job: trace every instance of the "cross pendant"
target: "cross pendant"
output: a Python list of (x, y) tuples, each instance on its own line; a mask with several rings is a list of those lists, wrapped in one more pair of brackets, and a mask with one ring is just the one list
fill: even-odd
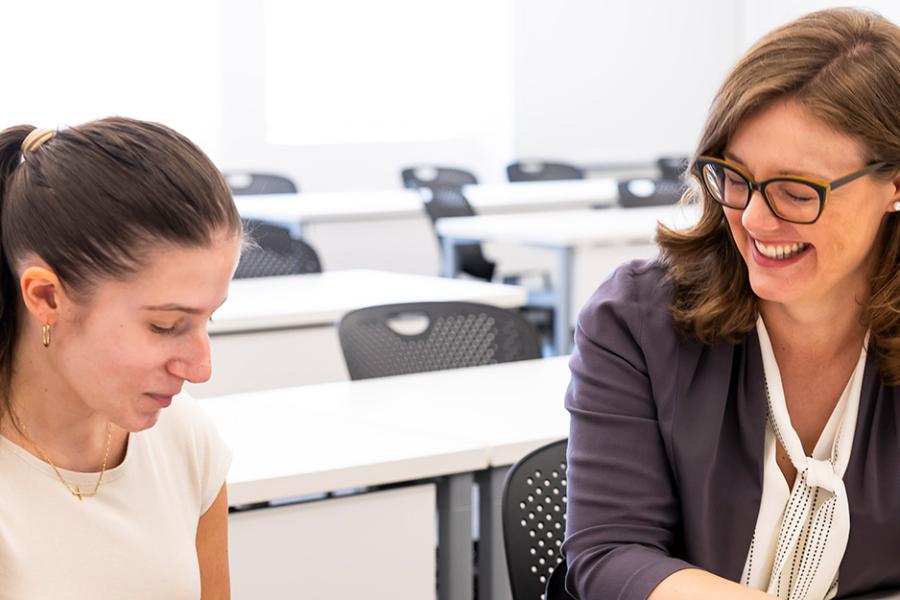
[(79, 501), (83, 500), (82, 492), (81, 491), (79, 487), (76, 487), (75, 490), (74, 494), (78, 499)]

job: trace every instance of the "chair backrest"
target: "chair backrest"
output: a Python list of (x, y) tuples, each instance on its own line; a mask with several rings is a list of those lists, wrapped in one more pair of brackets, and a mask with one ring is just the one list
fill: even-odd
[(683, 177), (689, 163), (689, 157), (685, 156), (662, 156), (657, 159), (656, 163), (659, 170), (661, 179), (666, 180), (680, 181)]
[[(448, 185), (431, 185), (418, 188), (424, 207), (433, 225), (438, 219), (465, 216), (474, 216), (475, 212), (464, 195), (460, 186)], [(481, 245), (477, 243), (456, 246), (456, 256), (460, 271), (476, 278), (491, 282), (496, 268), (496, 264), (486, 259), (482, 251)], [(435, 231), (439, 243), (442, 241)], [(440, 251), (443, 252), (443, 244)]]
[(404, 187), (411, 189), (417, 189), (424, 186), (442, 185), (460, 187), (466, 185), (478, 183), (477, 177), (470, 171), (458, 168), (430, 166), (420, 166), (405, 168), (400, 172)]
[(237, 279), (323, 272), (321, 262), (314, 248), (302, 240), (293, 239), (287, 229), (251, 220), (243, 220), (245, 230), (254, 243), (243, 251), (234, 278)]
[(584, 171), (580, 168), (570, 164), (554, 162), (530, 161), (521, 161), (512, 163), (506, 167), (508, 181), (513, 182), (551, 180), (576, 180), (585, 178)]
[(509, 471), (504, 482), (501, 505), (504, 544), (513, 600), (543, 600), (548, 581), (557, 568), (565, 566), (561, 548), (565, 532), (566, 506), (566, 456), (567, 440), (561, 440), (538, 448), (519, 460)]
[(550, 576), (546, 586), (544, 600), (578, 600), (569, 594), (565, 587), (565, 582), (567, 571), (567, 565), (564, 559), (554, 569)]
[(655, 180), (643, 178), (620, 181), (618, 185), (619, 205), (626, 208), (674, 204), (679, 201), (685, 189), (685, 185), (678, 181), (666, 180)]
[(297, 193), (299, 188), (292, 180), (284, 176), (272, 174), (241, 172), (226, 172), (224, 176), (233, 195), (268, 194)]
[(467, 302), (426, 302), (422, 303), (406, 303), (368, 307), (347, 313), (340, 321), (338, 329), (339, 339), (350, 376), (353, 380), (517, 361), (541, 357), (540, 339), (534, 328), (517, 313), (493, 306)]

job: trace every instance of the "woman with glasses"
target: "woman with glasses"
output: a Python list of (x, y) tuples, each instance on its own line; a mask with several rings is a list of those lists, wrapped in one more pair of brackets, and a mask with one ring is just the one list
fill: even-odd
[(875, 13), (837, 8), (807, 15), (764, 36), (733, 68), (715, 98), (690, 170), (695, 182), (686, 199), (702, 205), (700, 221), (687, 231), (659, 228), (660, 259), (626, 265), (601, 286), (580, 314), (566, 405), (570, 412), (566, 554), (568, 587), (577, 597), (668, 600), (706, 598), (820, 600), (900, 587), (900, 377), (900, 28)]

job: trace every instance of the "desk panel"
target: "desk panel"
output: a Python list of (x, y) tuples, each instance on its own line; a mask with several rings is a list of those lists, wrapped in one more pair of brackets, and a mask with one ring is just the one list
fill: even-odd
[(229, 516), (229, 534), (232, 592), (234, 600), (281, 599), (388, 598), (394, 600), (418, 600), (435, 597), (436, 546), (435, 521), (436, 490), (434, 485), (429, 484), (313, 502), (234, 513)]

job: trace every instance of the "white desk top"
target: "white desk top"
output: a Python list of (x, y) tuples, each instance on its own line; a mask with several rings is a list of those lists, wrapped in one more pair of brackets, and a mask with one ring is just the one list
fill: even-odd
[(612, 205), (618, 200), (618, 190), (616, 181), (612, 179), (586, 179), (578, 180), (544, 181), (486, 184), (464, 186), (464, 193), (476, 211), (490, 212), (494, 208), (501, 208), (518, 206), (532, 210), (570, 207), (575, 208), (587, 208), (591, 206)]
[(694, 222), (699, 214), (692, 207), (672, 206), (656, 206), (643, 208), (555, 211), (497, 215), (483, 215), (442, 219), (437, 222), (436, 229), (441, 235), (458, 239), (510, 242), (539, 246), (562, 247), (617, 245), (636, 243), (646, 244), (654, 240), (658, 221), (677, 227), (684, 227)]
[[(423, 214), (422, 202), (417, 192), (399, 188), (395, 190), (255, 195), (236, 196), (235, 201), (242, 216), (290, 225), (419, 216)], [(607, 179), (587, 179), (570, 181), (549, 181), (470, 185), (464, 187), (464, 192), (477, 212), (490, 212), (516, 210), (544, 210), (556, 208), (586, 208), (592, 205), (610, 204), (616, 201), (618, 192), (615, 181)]]
[(311, 410), (367, 423), (394, 427), (403, 431), (450, 437), (482, 443), (488, 449), (488, 461), (493, 466), (512, 464), (529, 451), (549, 442), (568, 437), (569, 416), (564, 407), (564, 395), (569, 381), (568, 356), (383, 378), (305, 386), (302, 394)]
[[(451, 447), (454, 440), (464, 447), (482, 448), (482, 460), (491, 466), (509, 465), (539, 446), (568, 436), (568, 414), (563, 405), (565, 391), (569, 381), (568, 356), (553, 358), (401, 376), (314, 385), (206, 399), (205, 404), (217, 422), (227, 418), (225, 425), (236, 455), (245, 448), (260, 460), (279, 443), (299, 444), (300, 431), (283, 422), (324, 423), (327, 428), (343, 422), (347, 429), (339, 438), (324, 441), (318, 451), (326, 454), (335, 445), (334, 469), (338, 467), (345, 453), (353, 454), (353, 449), (343, 447), (345, 442), (351, 446), (364, 447), (369, 443), (362, 437), (369, 427), (395, 431), (398, 448), (407, 442), (413, 455), (418, 452), (416, 439), (420, 438)], [(265, 441), (260, 448), (252, 448), (250, 424)], [(293, 437), (293, 442), (277, 442), (280, 436)], [(242, 474), (245, 479), (252, 475), (249, 469)], [(259, 416), (265, 424), (255, 423)], [(373, 445), (372, 454), (380, 450)]]
[(346, 270), (316, 274), (232, 280), (227, 301), (213, 316), (209, 329), (211, 335), (232, 332), (333, 324), (349, 311), (368, 306), (405, 302), (448, 301), (464, 301), (479, 302), (507, 308), (521, 306), (527, 301), (527, 291), (522, 287), (459, 279), (454, 279), (370, 270)]
[(229, 504), (237, 505), (352, 488), (412, 480), (481, 469), (488, 465), (483, 445), (462, 439), (446, 438), (360, 422), (334, 415), (320, 414), (311, 411), (303, 387), (197, 400), (211, 416), (234, 456), (228, 479)]

